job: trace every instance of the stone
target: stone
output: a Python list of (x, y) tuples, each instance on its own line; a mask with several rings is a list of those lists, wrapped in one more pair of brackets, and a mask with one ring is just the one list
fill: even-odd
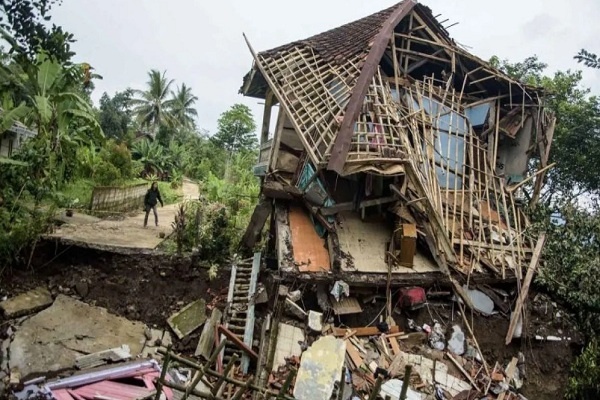
[(9, 385), (14, 386), (18, 385), (21, 381), (21, 374), (18, 368), (13, 368), (12, 370), (11, 368), (9, 379)]
[(278, 367), (286, 363), (285, 359), (292, 356), (300, 356), (302, 353), (301, 343), (305, 341), (304, 335), (301, 329), (285, 323), (279, 323), (277, 340), (275, 348), (273, 366), (273, 371), (277, 370)]
[(148, 327), (146, 327), (144, 333), (145, 336), (147, 341), (151, 341), (153, 337), (153, 334), (150, 328)]
[(341, 372), (345, 361), (346, 345), (346, 341), (330, 336), (323, 336), (317, 340), (302, 354), (301, 363), (297, 375), (293, 395), (297, 400), (329, 400), (332, 395), (336, 381), (340, 381), (341, 377)]
[(170, 317), (167, 321), (168, 324), (179, 339), (182, 339), (189, 334), (201, 326), (206, 321), (206, 304), (204, 299), (200, 299), (187, 305), (180, 311)]
[(281, 297), (287, 297), (289, 291), (288, 287), (284, 285), (280, 285), (278, 289), (278, 295)]
[(301, 298), (302, 294), (300, 290), (296, 290), (288, 293), (288, 298), (295, 303), (299, 301)]
[(28, 315), (43, 309), (51, 305), (53, 301), (51, 294), (45, 287), (39, 287), (35, 289), (8, 299), (0, 303), (0, 308), (3, 312), (6, 318), (10, 319), (25, 315)]
[(88, 283), (84, 281), (79, 281), (81, 282), (77, 282), (75, 286), (76, 292), (83, 298), (84, 298), (88, 295), (89, 291), (89, 287)]
[(52, 306), (24, 321), (15, 335), (10, 347), (10, 366), (18, 368), (24, 377), (35, 373), (42, 374), (74, 367), (77, 358), (83, 354), (90, 354), (125, 345), (129, 346), (131, 354), (135, 357), (141, 353), (145, 340), (144, 332), (145, 324), (131, 321), (109, 313), (106, 309), (91, 306), (67, 296), (59, 295), (54, 302)]
[(321, 332), (323, 328), (322, 321), (323, 314), (312, 310), (311, 309), (308, 313), (308, 325), (311, 330), (315, 332)]

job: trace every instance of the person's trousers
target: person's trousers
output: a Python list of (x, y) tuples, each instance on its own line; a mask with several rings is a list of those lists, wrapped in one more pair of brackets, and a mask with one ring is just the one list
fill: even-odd
[(146, 211), (144, 221), (144, 226), (147, 226), (148, 218), (150, 211), (152, 210), (154, 214), (155, 220), (155, 225), (158, 226), (158, 221), (157, 206), (155, 205), (153, 206), (146, 206)]

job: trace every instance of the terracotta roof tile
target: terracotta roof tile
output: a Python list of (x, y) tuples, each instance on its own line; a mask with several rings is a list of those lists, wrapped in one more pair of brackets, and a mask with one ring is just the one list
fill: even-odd
[(303, 45), (311, 47), (322, 57), (328, 61), (341, 60), (345, 60), (355, 56), (368, 53), (373, 40), (386, 20), (392, 13), (397, 8), (403, 3), (401, 2), (391, 7), (360, 19), (302, 40), (297, 41), (268, 50), (260, 53), (261, 56), (272, 57), (279, 53), (290, 49), (294, 47)]

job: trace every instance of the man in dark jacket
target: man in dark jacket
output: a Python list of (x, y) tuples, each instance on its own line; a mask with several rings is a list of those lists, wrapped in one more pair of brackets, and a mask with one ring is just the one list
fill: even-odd
[(164, 205), (159, 191), (157, 182), (153, 182), (150, 188), (147, 192), (144, 199), (145, 214), (144, 223), (144, 227), (147, 227), (148, 217), (151, 210), (152, 210), (154, 214), (156, 227), (158, 225), (157, 203), (160, 202), (162, 208)]

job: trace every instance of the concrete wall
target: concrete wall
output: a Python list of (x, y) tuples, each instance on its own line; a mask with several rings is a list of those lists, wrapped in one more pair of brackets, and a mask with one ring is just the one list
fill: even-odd
[(143, 206), (144, 197), (149, 187), (149, 184), (144, 183), (136, 185), (123, 187), (112, 186), (108, 187), (95, 187), (92, 194), (91, 209), (93, 211), (117, 211), (121, 212), (125, 211), (129, 211), (137, 209), (142, 210)]

